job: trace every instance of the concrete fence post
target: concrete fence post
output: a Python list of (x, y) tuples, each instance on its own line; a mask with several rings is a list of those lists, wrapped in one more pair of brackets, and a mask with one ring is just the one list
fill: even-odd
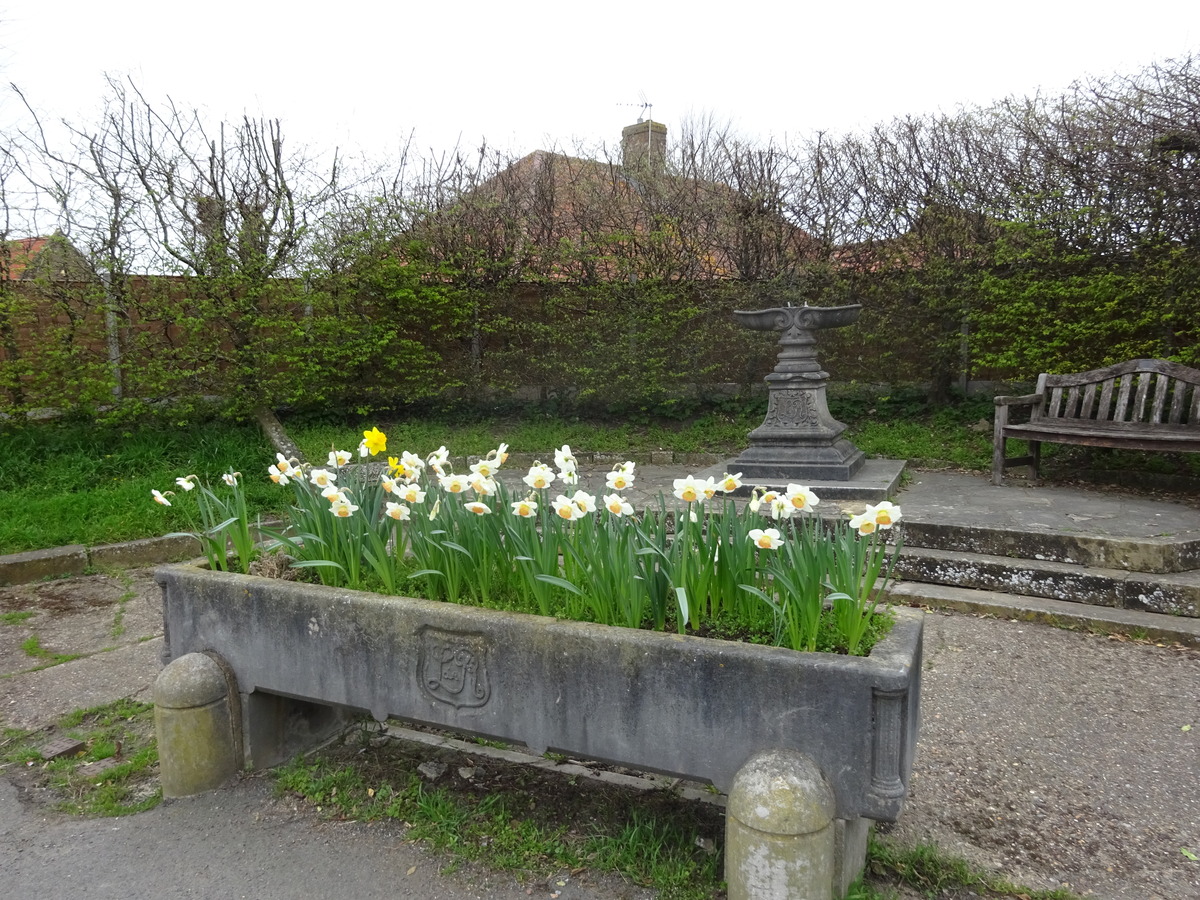
[(833, 900), (836, 863), (834, 814), (836, 809), (834, 794), (817, 764), (805, 754), (790, 750), (772, 750), (754, 756), (737, 772), (729, 793), (726, 817), (726, 876), (729, 900)]
[(239, 770), (242, 754), (237, 690), (230, 683), (224, 667), (213, 655), (195, 652), (176, 658), (161, 671), (154, 685), (155, 721), (163, 797), (172, 798), (189, 796), (218, 788)]

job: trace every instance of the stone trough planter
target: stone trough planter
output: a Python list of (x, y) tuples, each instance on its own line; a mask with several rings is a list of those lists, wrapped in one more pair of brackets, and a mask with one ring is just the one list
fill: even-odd
[[(175, 565), (158, 568), (156, 578), (164, 589), (166, 663), (205, 652), (229, 679), (229, 720), (244, 766), (271, 767), (326, 736), (340, 724), (343, 712), (353, 709), (526, 745), (538, 753), (548, 750), (704, 781), (730, 794), (731, 818), (740, 781), (754, 791), (751, 762), (771, 750), (809, 758), (824, 779), (831, 838), (841, 848), (830, 896), (837, 896), (862, 863), (867, 820), (894, 821), (902, 809), (917, 736), (922, 642), (922, 613), (898, 608), (894, 630), (865, 658), (794, 652), (786, 649), (585, 624), (415, 599), (398, 598)], [(188, 704), (168, 702), (164, 715), (177, 715)], [(761, 883), (747, 890), (773, 897)]]

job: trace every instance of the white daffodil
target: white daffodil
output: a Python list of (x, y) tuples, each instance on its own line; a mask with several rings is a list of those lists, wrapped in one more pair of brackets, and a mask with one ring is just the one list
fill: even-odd
[(240, 472), (227, 473), (222, 474), (222, 479), (227, 486), (236, 487), (238, 483), (238, 479), (242, 476)]
[(268, 468), (269, 477), (272, 481), (280, 485), (284, 485), (288, 484), (290, 479), (288, 473), (282, 470), (277, 465), (273, 465)]
[(449, 460), (449, 453), (446, 447), (442, 445), (435, 451), (428, 455), (427, 462), (432, 466), (436, 465), (444, 468)]
[(491, 510), (488, 506), (481, 502), (474, 501), (463, 504), (467, 510), (477, 515), (483, 515), (490, 514)]
[(280, 473), (289, 477), (293, 477), (297, 469), (297, 461), (286, 457), (281, 453), (277, 453), (277, 463), (276, 467)]
[(719, 484), (719, 490), (726, 493), (731, 493), (739, 489), (742, 485), (742, 473), (733, 474), (725, 473), (722, 478)]
[(532, 488), (537, 489), (546, 489), (555, 479), (555, 474), (551, 468), (539, 462), (536, 462), (529, 470), (528, 474), (522, 478), (523, 482)]
[(490, 477), (477, 476), (471, 480), (471, 488), (478, 496), (490, 496), (496, 493), (497, 489), (497, 485), (494, 479)]
[(339, 468), (350, 463), (352, 456), (348, 451), (340, 450), (330, 450), (328, 457), (327, 464), (330, 468)]
[(358, 510), (359, 506), (353, 504), (343, 496), (333, 501), (330, 507), (330, 511), (334, 516), (342, 518), (350, 517), (352, 513)]
[(766, 529), (753, 529), (748, 532), (748, 538), (758, 547), (762, 549), (776, 549), (783, 544), (780, 533), (777, 529), (771, 528)]
[(790, 518), (797, 510), (789, 501), (786, 496), (776, 495), (771, 502), (770, 513), (772, 519), (777, 520)]
[(816, 494), (807, 486), (793, 483), (787, 486), (786, 500), (796, 511), (805, 512), (810, 511), (820, 502)]
[(572, 499), (560, 494), (553, 501), (552, 507), (556, 515), (561, 518), (569, 521), (573, 521), (581, 518), (584, 514), (574, 502)]
[(492, 459), (484, 459), (468, 466), (471, 472), (483, 478), (489, 478), (493, 476), (498, 467)]
[(409, 504), (419, 504), (423, 503), (426, 495), (425, 491), (420, 489), (418, 485), (411, 484), (400, 487), (398, 491), (399, 497)]
[(386, 502), (385, 515), (395, 520), (402, 521), (406, 521), (410, 519), (411, 511), (407, 505), (395, 502)]
[(173, 504), (167, 498), (170, 493), (165, 494), (152, 488), (152, 496), (156, 503), (169, 507)]
[(555, 465), (560, 470), (570, 469), (574, 471), (577, 467), (577, 462), (569, 445), (564, 445), (555, 452)]
[(387, 493), (396, 493), (398, 489), (398, 485), (397, 481), (386, 474), (382, 474), (380, 479), (383, 490)]
[(451, 474), (439, 477), (439, 483), (446, 492), (455, 494), (464, 492), (470, 485), (468, 480), (465, 476)]
[(408, 451), (404, 451), (401, 455), (400, 460), (400, 464), (407, 472), (418, 473), (425, 467), (425, 462), (417, 455)]
[(757, 513), (763, 505), (767, 506), (769, 512), (773, 503), (778, 496), (777, 492), (769, 491), (760, 494), (756, 489), (748, 505), (751, 511)]
[(872, 509), (868, 506), (868, 510), (862, 514), (852, 516), (849, 523), (850, 527), (856, 529), (860, 535), (868, 535), (876, 532), (877, 524)]
[(357, 449), (360, 458), (366, 458), (369, 454), (369, 448), (367, 442), (364, 440), (359, 443)]
[(516, 501), (511, 503), (512, 513), (518, 517), (529, 518), (533, 517), (536, 513), (539, 504), (530, 499)]
[[(606, 485), (610, 490), (617, 491), (625, 490), (632, 486), (634, 479), (632, 471), (627, 472), (623, 467), (618, 467), (606, 474)], [(627, 463), (627, 465), (632, 467), (633, 463)]]
[(322, 490), (321, 495), (323, 498), (331, 502), (343, 501), (347, 501), (347, 495), (335, 485), (328, 485)]
[(324, 469), (314, 469), (310, 471), (309, 478), (310, 483), (318, 487), (325, 488), (336, 482), (337, 475)]
[(573, 466), (560, 469), (558, 477), (563, 484), (570, 486), (577, 484), (579, 480), (579, 476), (577, 470)]
[(502, 442), (495, 451), (488, 455), (490, 456), (493, 454), (498, 466), (501, 465), (508, 459), (508, 444)]
[(597, 510), (596, 501), (596, 497), (582, 490), (577, 490), (570, 500), (580, 509), (581, 514), (588, 514), (593, 513)]
[(194, 489), (195, 485), (194, 481), (196, 477), (195, 474), (183, 477), (177, 478), (175, 482), (177, 486), (186, 492)]
[(711, 500), (718, 491), (719, 487), (715, 480), (711, 476), (699, 482), (705, 500)]
[(703, 482), (691, 475), (684, 478), (674, 479), (673, 485), (675, 497), (688, 503), (700, 502), (704, 494), (705, 486)]
[(630, 516), (634, 514), (634, 510), (631, 504), (617, 494), (614, 493), (604, 496), (603, 501), (605, 507), (612, 515), (620, 517)]
[(895, 505), (889, 501), (882, 501), (872, 507), (868, 506), (866, 512), (873, 514), (876, 525), (880, 528), (885, 530), (891, 528), (893, 524), (900, 519), (902, 514), (900, 507)]

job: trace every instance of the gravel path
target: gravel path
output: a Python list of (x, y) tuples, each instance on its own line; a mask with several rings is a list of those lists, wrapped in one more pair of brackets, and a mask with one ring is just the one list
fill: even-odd
[(1119, 900), (1177, 900), (1200, 897), (1200, 862), (1190, 861), (1180, 848), (1200, 856), (1200, 652), (1111, 640), (1037, 625), (933, 612), (926, 620), (922, 729), (910, 800), (898, 824), (885, 828), (891, 839), (905, 843), (931, 842), (1017, 882), (1040, 888), (1065, 886), (1082, 895)]

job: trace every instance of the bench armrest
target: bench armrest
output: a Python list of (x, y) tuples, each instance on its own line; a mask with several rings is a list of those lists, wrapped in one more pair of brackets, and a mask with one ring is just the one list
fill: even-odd
[(1017, 396), (996, 396), (993, 401), (997, 407), (1008, 406), (1035, 406), (1044, 399), (1044, 395), (1039, 393)]

